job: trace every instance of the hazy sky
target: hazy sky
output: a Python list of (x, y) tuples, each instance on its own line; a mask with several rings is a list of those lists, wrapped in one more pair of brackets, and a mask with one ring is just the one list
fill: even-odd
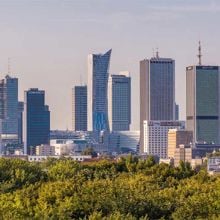
[(103, 53), (112, 47), (112, 57), (110, 67), (110, 73), (117, 73), (122, 70), (127, 70), (131, 72), (132, 82), (132, 121), (134, 130), (139, 127), (139, 60), (152, 57), (152, 48), (159, 48), (160, 57), (170, 57), (176, 60), (176, 100), (180, 105), (181, 119), (185, 119), (185, 66), (197, 63), (197, 55), (198, 39), (202, 41), (203, 64), (220, 64), (220, 0), (207, 0), (77, 0), (0, 0), (0, 69), (1, 77), (4, 77), (8, 70), (8, 57), (11, 57), (11, 75), (19, 78), (19, 96), (22, 101), (25, 89), (36, 87), (46, 90), (46, 103), (50, 105), (51, 115), (51, 129), (62, 129), (71, 128), (71, 88), (80, 83), (80, 76), (85, 84), (87, 79), (87, 54), (92, 53)]

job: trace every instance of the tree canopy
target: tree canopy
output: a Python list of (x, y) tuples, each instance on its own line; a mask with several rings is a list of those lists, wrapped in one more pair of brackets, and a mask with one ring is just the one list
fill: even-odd
[(16, 159), (0, 159), (0, 219), (55, 219), (110, 220), (133, 220), (140, 219), (144, 220), (153, 219), (172, 219), (176, 220), (187, 219), (216, 219), (220, 218), (220, 177), (215, 177), (209, 176), (205, 170), (193, 171), (189, 163), (182, 163), (176, 168), (166, 164), (156, 164), (152, 156), (145, 160), (138, 159), (137, 157), (131, 156), (114, 161), (102, 160), (98, 162), (76, 162), (70, 159), (50, 159), (41, 163), (31, 163)]

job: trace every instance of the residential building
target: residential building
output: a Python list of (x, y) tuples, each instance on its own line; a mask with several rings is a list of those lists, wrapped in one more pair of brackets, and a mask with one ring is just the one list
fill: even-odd
[(47, 144), (43, 144), (36, 146), (36, 155), (41, 156), (51, 156), (55, 155), (55, 147), (53, 146), (51, 146)]
[(220, 158), (219, 156), (215, 156), (215, 157), (208, 158), (207, 169), (208, 173), (211, 174), (220, 174)]
[(119, 75), (112, 75), (109, 77), (108, 88), (108, 113), (109, 125), (110, 131), (127, 131), (130, 129), (131, 117), (131, 79), (129, 75), (129, 72), (120, 72)]
[(27, 91), (25, 91), (24, 108), (24, 118), (23, 129), (24, 149), (24, 153), (27, 154), (35, 154), (35, 147), (38, 145), (45, 144), (49, 144), (50, 130), (50, 113), (49, 108), (45, 103), (45, 91), (42, 90), (38, 90), (37, 88), (32, 88)]
[(140, 151), (144, 153), (143, 132), (143, 121), (146, 120), (150, 121), (151, 120), (160, 120), (158, 121), (167, 120), (175, 120), (175, 60), (168, 58), (160, 58), (157, 52), (157, 56), (150, 59), (147, 59), (140, 61)]
[[(29, 162), (42, 162), (48, 159), (49, 158), (59, 159), (62, 157), (57, 155), (53, 156), (48, 156), (32, 155), (28, 155), (27, 159), (28, 159)], [(92, 158), (92, 156), (90, 155), (68, 155), (66, 156), (62, 156), (63, 159), (63, 157), (66, 158), (71, 159), (75, 161), (81, 162), (87, 160), (91, 160)]]
[(50, 141), (50, 145), (55, 147), (55, 155), (77, 155), (82, 153), (83, 151), (87, 146), (87, 141), (84, 139), (53, 139), (51, 140)]
[(179, 145), (191, 145), (192, 143), (192, 131), (183, 130), (177, 129), (170, 129), (168, 132), (168, 150), (167, 154), (168, 158), (174, 158), (176, 148), (179, 148)]
[(192, 159), (192, 147), (189, 145), (179, 145), (179, 147), (175, 149), (174, 160), (174, 166), (179, 166), (180, 162), (181, 161), (185, 163), (187, 162), (191, 163)]
[(153, 121), (144, 121), (144, 148), (144, 153), (146, 153), (150, 155), (155, 155), (161, 158), (167, 158), (168, 140), (168, 133), (169, 129), (184, 129), (185, 127), (185, 122), (183, 121), (155, 121), (151, 120)]
[(220, 144), (220, 87), (219, 66), (207, 66), (199, 65), (197, 66), (190, 66), (186, 68), (186, 111), (187, 121), (186, 125), (187, 129), (193, 131), (193, 143), (209, 143)]
[(73, 130), (76, 131), (87, 131), (87, 86), (75, 86), (72, 91), (72, 114)]
[(107, 90), (109, 74), (109, 65), (110, 63), (111, 49), (104, 54), (90, 54), (88, 57), (88, 89), (87, 102), (88, 108), (87, 112), (88, 118), (87, 116), (88, 124), (88, 131), (96, 131), (109, 130), (108, 117), (108, 109)]

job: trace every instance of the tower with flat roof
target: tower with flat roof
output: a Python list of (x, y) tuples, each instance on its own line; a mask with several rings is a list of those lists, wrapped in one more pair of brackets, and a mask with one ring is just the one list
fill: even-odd
[(219, 66), (206, 65), (202, 65), (201, 56), (202, 58), (201, 48), (201, 44), (199, 40), (198, 55), (198, 65), (190, 66), (186, 67), (186, 120), (186, 129), (193, 132), (193, 144), (220, 144), (220, 81)]
[(131, 117), (131, 78), (129, 72), (121, 72), (118, 74), (114, 74), (109, 77), (108, 88), (108, 111), (109, 127), (111, 131), (127, 131), (130, 129)]
[(24, 153), (29, 154), (34, 154), (35, 152), (35, 147), (38, 145), (45, 144), (49, 144), (50, 136), (50, 113), (49, 108), (45, 103), (45, 92), (44, 90), (40, 90), (36, 88), (32, 88), (27, 91), (25, 91), (24, 106), (24, 120), (23, 127), (24, 149)]
[(147, 59), (140, 61), (140, 151), (144, 153), (143, 144), (143, 121), (146, 120), (160, 120), (158, 121), (167, 120), (175, 120), (175, 61), (170, 58), (160, 58), (158, 52), (157, 53), (156, 57), (150, 58), (152, 59)]
[(73, 130), (76, 131), (87, 131), (87, 86), (75, 86), (72, 90), (72, 120)]

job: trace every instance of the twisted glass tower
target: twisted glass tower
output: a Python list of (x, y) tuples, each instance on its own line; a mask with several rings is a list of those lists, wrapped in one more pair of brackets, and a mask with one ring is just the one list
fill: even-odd
[(111, 49), (104, 54), (90, 54), (88, 57), (88, 97), (87, 95), (88, 101), (87, 100), (88, 106), (88, 112), (87, 110), (88, 118), (88, 131), (98, 131), (109, 130), (108, 117), (108, 107), (107, 90), (108, 86), (109, 68), (111, 52)]

